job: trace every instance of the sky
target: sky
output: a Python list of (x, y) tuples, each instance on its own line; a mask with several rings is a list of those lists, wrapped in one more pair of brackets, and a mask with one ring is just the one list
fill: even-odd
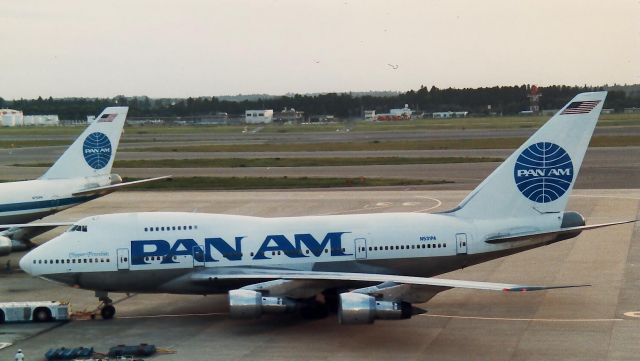
[(272, 94), (384, 90), (405, 91), (421, 87), (479, 87), (528, 84), (603, 85), (640, 83), (640, 0), (397, 0), (209, 0), (152, 1), (146, 0), (3, 0), (0, 12), (0, 97), (7, 99), (46, 97), (112, 97), (116, 95), (162, 97), (208, 96), (265, 93)]

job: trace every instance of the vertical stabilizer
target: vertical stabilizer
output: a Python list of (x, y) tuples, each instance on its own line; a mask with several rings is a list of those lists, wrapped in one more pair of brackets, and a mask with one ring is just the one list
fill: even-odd
[(464, 218), (487, 219), (533, 216), (537, 214), (561, 212), (565, 209), (569, 195), (574, 185), (586, 151), (607, 94), (603, 91), (578, 94), (535, 133), (472, 192), (463, 200), (455, 211), (456, 215)]
[(85, 130), (40, 179), (60, 179), (107, 175), (111, 172), (112, 165), (115, 157), (127, 113), (129, 107), (107, 107)]

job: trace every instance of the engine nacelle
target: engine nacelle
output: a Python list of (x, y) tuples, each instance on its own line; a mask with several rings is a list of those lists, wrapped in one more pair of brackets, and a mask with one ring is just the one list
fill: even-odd
[(2, 236), (0, 236), (0, 256), (4, 256), (10, 254), (12, 251), (12, 240), (6, 237)]
[(110, 174), (110, 184), (112, 185), (122, 183), (123, 181), (121, 176), (117, 174), (113, 173), (114, 174)]
[(373, 323), (375, 319), (407, 319), (411, 317), (414, 312), (410, 303), (399, 301), (380, 301), (371, 296), (354, 292), (340, 293), (340, 304), (338, 312), (339, 324), (369, 324)]
[(282, 297), (264, 297), (261, 293), (250, 290), (238, 289), (229, 291), (229, 300), (230, 316), (234, 318), (258, 318), (264, 313), (282, 313), (291, 312), (296, 309), (296, 302), (288, 298)]
[[(561, 228), (565, 228), (580, 227), (586, 224), (585, 218), (581, 214), (577, 212), (569, 211), (571, 212), (563, 212), (562, 222), (561, 224)], [(558, 235), (551, 243), (553, 243), (564, 240), (576, 237), (582, 232), (578, 230), (578, 231), (567, 233), (562, 235)]]

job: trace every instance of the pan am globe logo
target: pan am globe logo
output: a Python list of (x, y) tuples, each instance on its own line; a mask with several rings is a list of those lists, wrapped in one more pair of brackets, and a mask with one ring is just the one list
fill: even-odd
[(83, 156), (88, 165), (94, 169), (98, 170), (103, 168), (110, 162), (112, 151), (112, 147), (109, 138), (104, 134), (100, 132), (95, 132), (88, 135), (83, 144)]
[(563, 148), (556, 144), (549, 142), (539, 142), (528, 147), (518, 156), (514, 169), (514, 174), (515, 182), (518, 188), (523, 195), (532, 201), (539, 203), (546, 203), (554, 201), (564, 195), (569, 188), (573, 179), (573, 164), (570, 156)]

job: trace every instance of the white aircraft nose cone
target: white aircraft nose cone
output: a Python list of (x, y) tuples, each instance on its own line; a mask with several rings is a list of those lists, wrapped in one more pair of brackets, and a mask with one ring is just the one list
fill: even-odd
[(31, 258), (28, 253), (27, 255), (26, 255), (20, 259), (19, 264), (20, 268), (26, 272), (30, 274), (31, 274), (31, 266), (32, 262)]

